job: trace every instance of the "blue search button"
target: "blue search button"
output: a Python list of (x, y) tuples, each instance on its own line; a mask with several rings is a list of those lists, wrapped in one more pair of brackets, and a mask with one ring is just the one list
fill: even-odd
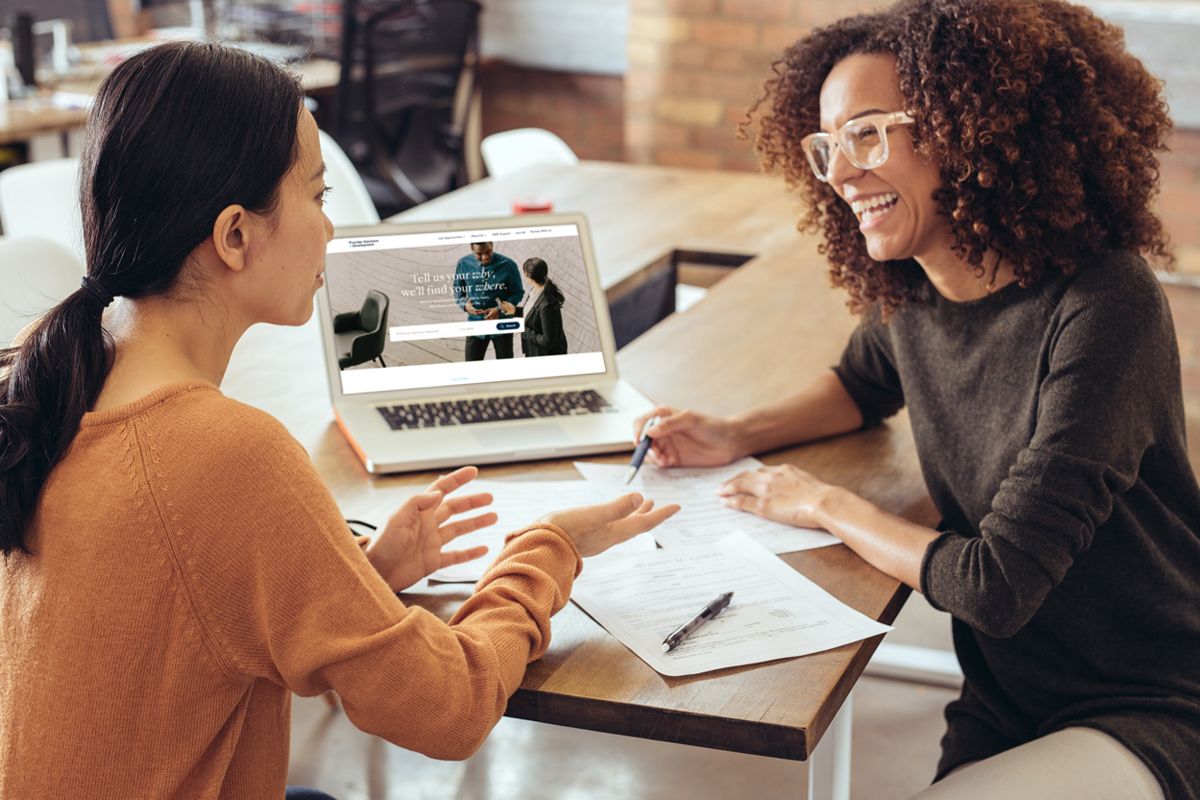
[(501, 322), (496, 325), (496, 330), (514, 330), (519, 328), (519, 322), (511, 321), (509, 322)]

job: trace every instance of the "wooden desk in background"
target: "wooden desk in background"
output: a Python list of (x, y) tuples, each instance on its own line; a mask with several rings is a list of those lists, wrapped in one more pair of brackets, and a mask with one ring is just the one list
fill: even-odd
[(0, 105), (0, 145), (26, 141), (34, 137), (49, 134), (62, 134), (83, 126), (87, 117), (87, 110), (82, 108), (64, 108), (56, 106), (47, 96), (7, 101)]
[[(106, 42), (81, 46), (84, 57), (93, 56), (63, 80), (45, 87), (42, 94), (30, 98), (12, 99), (0, 106), (0, 144), (27, 141), (36, 136), (51, 134), (65, 134), (83, 126), (87, 120), (88, 109), (75, 102), (69, 107), (54, 101), (51, 91), (67, 93), (74, 98), (88, 97), (94, 94), (104, 76), (113, 68), (102, 56), (96, 57), (106, 48), (120, 47), (125, 42)], [(287, 66), (300, 77), (302, 85), (307, 92), (317, 92), (337, 87), (340, 70), (338, 62), (324, 59), (313, 59)], [(128, 44), (138, 44), (147, 40), (133, 40)]]
[[(752, 255), (689, 311), (672, 316), (618, 353), (620, 373), (655, 401), (724, 415), (794, 392), (815, 373), (834, 364), (855, 321), (845, 312), (843, 295), (831, 289), (814, 240), (795, 232), (793, 203), (777, 179), (752, 175), (585, 162), (577, 167), (538, 167), (503, 180), (487, 179), (405, 213), (402, 219), (445, 219), (506, 214), (513, 198), (534, 195), (551, 199), (558, 211), (581, 211), (590, 216), (603, 283), (612, 290), (675, 252)], [(552, 645), (544, 658), (534, 664), (506, 709), (509, 716), (600, 731), (810, 762), (810, 798), (848, 797), (849, 694), (879, 641), (875, 639), (814, 655), (686, 678), (667, 678), (654, 672), (572, 604), (554, 618)], [(265, 409), (282, 420), (308, 450), (348, 517), (369, 504), (375, 493), (427, 485), (431, 474), (369, 478), (332, 422), (316, 325), (295, 329), (259, 326), (249, 332), (235, 353), (222, 388), (230, 395)], [(767, 463), (794, 463), (858, 492), (890, 511), (930, 524), (935, 519), (921, 479), (906, 416), (873, 430), (767, 455)], [(890, 624), (909, 591), (840, 545), (782, 556), (786, 562), (862, 613)], [(560, 479), (578, 477), (568, 462), (543, 462), (482, 469), (486, 478)], [(447, 617), (470, 590), (462, 585), (421, 586), (403, 597)], [(833, 744), (814, 750), (826, 731)]]

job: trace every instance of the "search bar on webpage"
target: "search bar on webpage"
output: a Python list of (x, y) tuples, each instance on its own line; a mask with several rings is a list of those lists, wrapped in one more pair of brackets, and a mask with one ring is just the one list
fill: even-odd
[(518, 316), (493, 320), (463, 321), (448, 323), (417, 325), (393, 326), (389, 328), (389, 340), (394, 342), (502, 334), (519, 333), (524, 330), (524, 320)]

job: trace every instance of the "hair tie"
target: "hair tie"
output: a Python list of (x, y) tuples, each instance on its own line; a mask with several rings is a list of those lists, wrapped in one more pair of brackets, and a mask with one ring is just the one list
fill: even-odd
[(114, 296), (107, 290), (96, 280), (89, 276), (85, 276), (82, 280), (81, 285), (83, 289), (101, 302), (102, 307), (106, 307), (113, 302)]

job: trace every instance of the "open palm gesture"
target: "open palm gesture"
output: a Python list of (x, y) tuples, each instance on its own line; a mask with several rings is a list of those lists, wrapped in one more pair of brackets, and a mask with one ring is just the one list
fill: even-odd
[(478, 469), (472, 466), (461, 468), (434, 481), (427, 491), (409, 498), (388, 520), (385, 526), (371, 538), (365, 549), (368, 559), (392, 589), (399, 592), (439, 569), (477, 558), (487, 553), (487, 546), (478, 546), (463, 550), (442, 550), (448, 543), (460, 536), (493, 524), (497, 521), (497, 514), (490, 512), (448, 523), (451, 517), (490, 505), (493, 499), (490, 493), (481, 493), (446, 499), (449, 495), (478, 476)]

